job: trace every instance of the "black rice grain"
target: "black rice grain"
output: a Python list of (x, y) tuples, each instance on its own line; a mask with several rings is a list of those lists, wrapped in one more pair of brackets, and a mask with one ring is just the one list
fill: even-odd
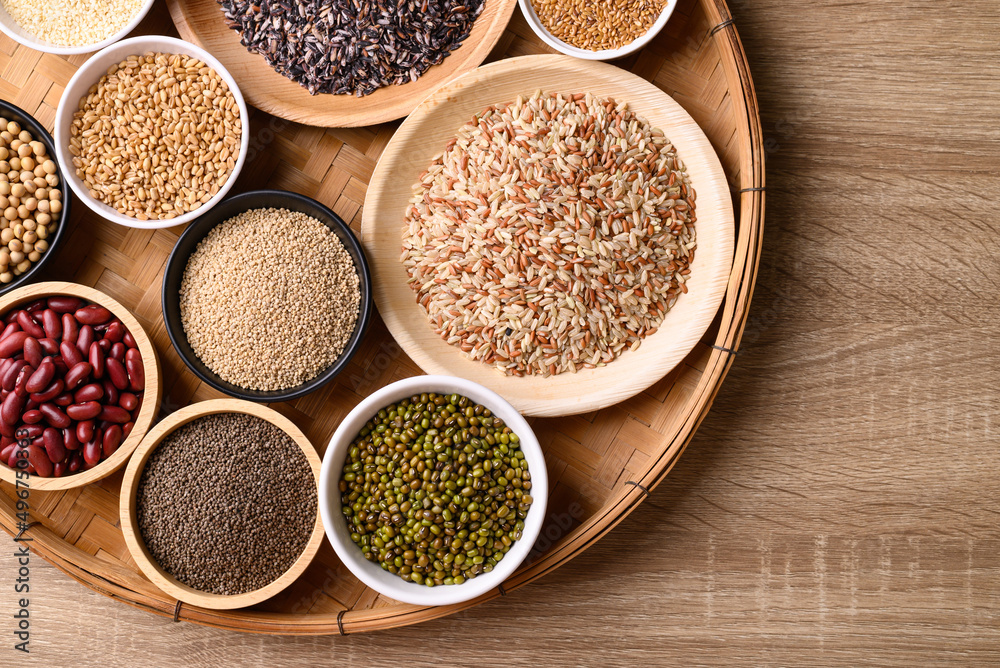
[(308, 460), (293, 439), (273, 424), (258, 417), (237, 413), (208, 415), (188, 423), (168, 435), (148, 459), (137, 490), (137, 518), (141, 535), (153, 559), (177, 580), (200, 591), (228, 595), (240, 594), (262, 588), (280, 577), (303, 552), (314, 527), (318, 503), (317, 490)]
[(439, 63), (466, 40), (483, 8), (483, 0), (228, 0), (218, 0), (230, 27), (240, 33), (242, 44), (252, 52), (262, 55), (276, 71), (306, 88), (313, 94), (322, 93), (367, 95), (384, 86), (414, 81), (430, 67)]

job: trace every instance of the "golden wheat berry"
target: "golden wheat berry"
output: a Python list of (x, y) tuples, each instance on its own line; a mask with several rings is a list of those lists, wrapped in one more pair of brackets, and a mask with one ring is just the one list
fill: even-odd
[(685, 291), (695, 248), (695, 193), (675, 149), (662, 132), (620, 103), (586, 94), (554, 95), (540, 93), (486, 109), (463, 126), (421, 177), (405, 215), (401, 259), (416, 297), (438, 335), (470, 356), (511, 375), (552, 375), (605, 365), (655, 332), (679, 295)]
[(136, 517), (141, 537), (154, 561), (181, 582), (198, 590), (218, 594), (237, 595), (265, 587), (290, 568), (306, 548), (315, 523), (318, 500), (314, 474), (303, 452), (291, 437), (265, 419), (236, 412), (204, 416), (184, 425), (165, 437), (145, 464), (136, 493)]
[(360, 280), (351, 256), (337, 236), (322, 222), (302, 213), (279, 209), (251, 209), (216, 226), (202, 240), (188, 260), (180, 287), (180, 315), (185, 334), (195, 354), (219, 377), (242, 388), (263, 391), (276, 391), (295, 387), (315, 377), (339, 358), (355, 328), (360, 308)]
[(21, 27), (32, 36), (58, 46), (72, 47), (96, 44), (125, 29), (144, 6), (143, 0), (0, 0), (0, 4)]
[(667, 0), (532, 0), (532, 5), (543, 26), (556, 38), (575, 47), (592, 51), (597, 51), (622, 48), (647, 33), (667, 4)]
[(121, 214), (139, 220), (171, 219), (200, 208), (220, 191), (234, 169), (239, 154), (243, 121), (236, 101), (226, 82), (206, 63), (184, 54), (148, 53), (127, 58), (107, 71), (82, 99), (71, 123), (69, 148), (77, 176), (84, 182), (92, 198), (109, 206)]

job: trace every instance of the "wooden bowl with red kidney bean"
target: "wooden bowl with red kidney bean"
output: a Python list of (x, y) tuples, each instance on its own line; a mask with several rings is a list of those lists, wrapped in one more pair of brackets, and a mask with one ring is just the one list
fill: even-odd
[(159, 409), (161, 383), (155, 349), (139, 323), (123, 305), (93, 288), (73, 283), (49, 282), (22, 287), (0, 298), (0, 478), (12, 484), (27, 472), (30, 489), (53, 490), (78, 487), (106, 477), (124, 465), (149, 428)]

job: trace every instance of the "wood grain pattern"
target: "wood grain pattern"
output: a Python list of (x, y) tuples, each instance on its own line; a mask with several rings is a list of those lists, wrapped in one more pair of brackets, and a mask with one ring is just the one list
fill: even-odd
[(294, 582), (312, 562), (324, 537), (324, 528), (318, 509), (310, 536), (302, 552), (289, 569), (274, 581), (259, 589), (240, 594), (230, 595), (214, 594), (198, 590), (183, 583), (162, 568), (149, 553), (138, 527), (136, 496), (146, 462), (163, 440), (180, 427), (205, 416), (226, 413), (238, 413), (256, 416), (275, 425), (291, 438), (302, 451), (313, 474), (312, 483), (318, 486), (320, 473), (321, 461), (314, 447), (297, 426), (286, 417), (274, 410), (249, 401), (225, 398), (198, 402), (171, 413), (152, 428), (136, 449), (125, 470), (119, 502), (119, 520), (124, 539), (132, 558), (142, 571), (160, 590), (185, 603), (211, 609), (233, 609), (253, 606), (278, 594)]
[[(674, 470), (640, 507), (590, 550), (532, 585), (454, 616), (407, 628), (347, 637), (285, 638), (248, 635), (179, 623), (109, 600), (34, 557), (31, 568), (32, 658), (35, 663), (60, 666), (231, 665), (442, 665), (442, 651), (462, 665), (901, 666), (988, 666), (1000, 664), (1000, 531), (996, 522), (1000, 465), (1000, 352), (995, 341), (1000, 305), (1000, 231), (995, 202), (1000, 199), (999, 140), (995, 121), (1000, 115), (1000, 7), (991, 0), (845, 3), (822, 0), (805, 5), (779, 0), (738, 0), (731, 7), (751, 63), (762, 112), (768, 158), (768, 226), (754, 301), (740, 353), (707, 418)], [(6, 550), (0, 552), (0, 614), (13, 614), (17, 560)], [(99, 256), (108, 241), (83, 239), (92, 255)], [(512, 35), (528, 30), (515, 14)]]
[[(119, 318), (134, 338), (142, 357), (146, 383), (139, 412), (132, 431), (113, 454), (93, 468), (60, 478), (42, 478), (32, 475), (29, 479), (30, 489), (42, 491), (68, 490), (85, 486), (111, 475), (124, 466), (149, 429), (159, 411), (162, 394), (162, 379), (157, 352), (144, 329), (126, 308), (111, 296), (87, 286), (69, 282), (55, 281), (46, 281), (21, 287), (0, 297), (0, 314), (4, 314), (17, 306), (26, 304), (39, 298), (55, 295), (72, 295), (103, 306)], [(0, 465), (0, 480), (12, 485), (16, 483), (16, 472), (5, 465)]]
[[(660, 89), (637, 76), (608, 64), (583, 61), (560, 55), (542, 55), (503, 60), (456, 79), (429, 96), (401, 125), (381, 156), (366, 197), (362, 226), (362, 241), (371, 264), (377, 307), (390, 333), (408, 356), (427, 373), (457, 376), (479, 382), (500, 394), (523, 414), (543, 417), (578, 414), (602, 409), (625, 400), (650, 387), (682, 361), (703, 336), (717, 313), (731, 274), (734, 239), (733, 211), (725, 173), (707, 137), (687, 112)], [(624, 102), (667, 136), (683, 162), (697, 196), (697, 249), (686, 294), (680, 296), (655, 333), (645, 338), (637, 351), (628, 351), (606, 366), (553, 376), (505, 376), (491, 366), (469, 359), (434, 332), (415, 297), (400, 259), (401, 233), (413, 186), (461, 125), (490, 105), (504, 104), (539, 90), (547, 92), (586, 92)]]
[(310, 94), (306, 89), (273, 70), (261, 55), (250, 53), (240, 42), (240, 35), (226, 25), (224, 15), (216, 0), (167, 0), (172, 18), (182, 38), (203, 47), (219, 59), (235, 78), (248, 103), (264, 111), (284, 119), (316, 126), (339, 127), (366, 126), (402, 118), (415, 108), (419, 102), (441, 85), (455, 77), (475, 69), (490, 53), (502, 35), (516, 4), (516, 0), (488, 0), (465, 41), (439, 64), (430, 68), (414, 82), (384, 87), (364, 97), (349, 95)]

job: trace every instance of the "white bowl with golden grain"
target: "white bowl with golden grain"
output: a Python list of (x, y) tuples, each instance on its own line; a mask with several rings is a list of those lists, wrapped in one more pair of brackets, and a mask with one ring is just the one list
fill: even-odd
[[(87, 207), (105, 219), (123, 226), (145, 229), (163, 228), (186, 224), (208, 211), (225, 197), (235, 182), (243, 166), (249, 143), (248, 120), (248, 109), (236, 81), (220, 62), (204, 49), (183, 40), (164, 36), (143, 36), (124, 40), (106, 48), (93, 56), (76, 72), (67, 85), (58, 105), (54, 130), (56, 154), (61, 172), (73, 191)], [(217, 193), (199, 208), (170, 219), (141, 220), (127, 216), (91, 196), (89, 188), (77, 174), (69, 148), (73, 115), (79, 108), (80, 101), (111, 67), (132, 56), (150, 53), (182, 54), (199, 59), (215, 71), (227, 85), (233, 96), (239, 111), (241, 129), (238, 155), (234, 167)]]
[(678, 0), (668, 0), (655, 21), (645, 33), (625, 46), (615, 49), (608, 49), (595, 51), (576, 47), (554, 36), (544, 25), (535, 10), (531, 0), (517, 0), (520, 8), (528, 24), (539, 38), (549, 46), (563, 54), (586, 60), (612, 60), (626, 56), (637, 51), (647, 45), (664, 27), (675, 9)]
[[(136, 9), (127, 23), (119, 30), (101, 39), (78, 45), (69, 45), (56, 43), (32, 32), (18, 22), (8, 9), (7, 2), (0, 2), (0, 31), (15, 41), (34, 50), (61, 55), (71, 55), (91, 53), (104, 48), (120, 40), (134, 30), (147, 14), (156, 0), (144, 0)], [(36, 11), (59, 11), (61, 3), (39, 2), (34, 5)]]

